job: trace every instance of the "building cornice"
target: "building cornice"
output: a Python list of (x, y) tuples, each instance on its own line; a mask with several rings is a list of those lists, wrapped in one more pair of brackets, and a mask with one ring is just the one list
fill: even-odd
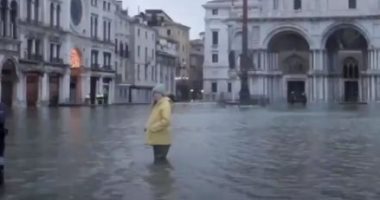
[[(319, 21), (338, 20), (352, 22), (352, 20), (365, 19), (369, 19), (367, 20), (374, 19), (380, 19), (380, 14), (378, 15), (368, 15), (342, 16), (317, 16), (297, 17), (261, 17), (249, 18), (248, 21), (251, 22), (263, 22), (274, 21), (278, 22), (291, 21)], [(228, 18), (223, 21), (227, 22), (232, 22), (241, 21), (241, 18), (237, 17), (232, 17), (234, 18)]]

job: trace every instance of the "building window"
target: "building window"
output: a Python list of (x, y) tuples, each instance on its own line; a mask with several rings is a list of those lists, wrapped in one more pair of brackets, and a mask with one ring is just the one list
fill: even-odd
[(140, 57), (140, 55), (141, 47), (139, 45), (137, 48), (137, 56)]
[(41, 40), (40, 39), (36, 39), (35, 42), (35, 53), (36, 55), (40, 55), (40, 53), (41, 47), (40, 49), (41, 45)]
[(108, 32), (107, 41), (111, 41), (111, 22), (108, 22)]
[(32, 5), (32, 0), (27, 0), (27, 21), (31, 21), (31, 17)]
[(103, 21), (103, 40), (106, 41), (107, 29), (107, 22), (105, 21)]
[(124, 52), (124, 48), (122, 42), (120, 42), (120, 56), (123, 56)]
[(118, 41), (119, 40), (115, 39), (115, 52), (117, 55), (118, 51)]
[(219, 36), (218, 31), (213, 31), (212, 34), (212, 45), (218, 45), (219, 40)]
[(141, 32), (139, 28), (138, 27), (137, 32), (138, 38), (140, 36), (140, 32)]
[(58, 44), (56, 46), (56, 58), (58, 59), (62, 58), (60, 56), (61, 45), (59, 44)]
[(50, 25), (53, 26), (54, 26), (54, 8), (55, 10), (54, 5), (52, 2), (50, 5)]
[(91, 67), (94, 68), (99, 68), (98, 58), (99, 52), (96, 50), (92, 50), (91, 53)]
[(108, 3), (107, 8), (109, 12), (111, 9), (111, 3)]
[(148, 39), (148, 34), (146, 30), (145, 33), (145, 38)]
[(218, 87), (216, 82), (212, 82), (212, 86), (211, 90), (212, 88), (212, 93), (217, 93), (218, 91)]
[(212, 15), (218, 15), (218, 9), (212, 9)]
[(357, 4), (356, 0), (349, 0), (349, 9), (356, 9), (357, 8)]
[(33, 48), (32, 50), (33, 46), (33, 39), (28, 39), (27, 42), (27, 57), (30, 59), (33, 53)]
[(212, 56), (212, 63), (218, 63), (218, 54), (217, 53), (213, 53)]
[(273, 9), (276, 10), (279, 8), (279, 0), (273, 0)]
[(140, 66), (138, 63), (137, 68), (137, 80), (140, 80)]
[(167, 35), (170, 36), (171, 34), (171, 30), (169, 28), (167, 31)]
[(106, 9), (107, 4), (106, 1), (103, 1), (103, 10), (107, 10)]
[(145, 81), (147, 81), (148, 77), (148, 69), (149, 65), (147, 64), (145, 64), (145, 68), (144, 73)]
[(97, 26), (98, 16), (94, 15), (92, 15), (91, 18), (91, 31), (90, 29), (91, 33), (91, 37), (93, 38), (97, 38)]
[(61, 10), (61, 6), (59, 5), (57, 5), (57, 15), (56, 16), (57, 20), (56, 18), (57, 22), (57, 27), (60, 27), (60, 20)]
[(127, 59), (129, 56), (129, 49), (128, 44), (125, 44), (125, 51), (124, 55)]
[(228, 93), (231, 93), (232, 91), (232, 83), (228, 83)]
[(103, 67), (107, 69), (111, 69), (111, 53), (105, 52), (103, 54)]
[(39, 20), (39, 0), (35, 0), (35, 4), (34, 5), (35, 9), (34, 13), (35, 11), (35, 21), (38, 22)]
[(54, 51), (55, 45), (56, 44), (52, 43), (50, 45), (50, 62), (53, 62), (54, 58)]
[(298, 10), (302, 9), (302, 0), (294, 0), (294, 10)]
[(16, 1), (14, 0), (11, 3), (11, 26), (12, 36), (15, 40), (17, 37), (17, 23), (18, 9), (18, 5)]
[(149, 48), (145, 47), (145, 62), (148, 62), (148, 49)]

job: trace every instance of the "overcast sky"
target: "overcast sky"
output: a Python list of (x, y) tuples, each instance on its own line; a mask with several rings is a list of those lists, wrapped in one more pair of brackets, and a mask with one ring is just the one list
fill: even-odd
[(165, 11), (175, 21), (188, 26), (191, 27), (191, 39), (197, 39), (200, 32), (204, 31), (204, 10), (202, 6), (204, 4), (208, 1), (206, 0), (124, 0), (124, 7), (127, 7), (131, 16), (137, 14), (139, 7), (141, 12), (147, 9), (161, 9)]

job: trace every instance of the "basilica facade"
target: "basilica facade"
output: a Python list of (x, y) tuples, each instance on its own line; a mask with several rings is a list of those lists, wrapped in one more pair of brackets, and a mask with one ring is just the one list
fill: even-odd
[[(249, 77), (249, 87), (252, 96), (264, 97), (273, 102), (287, 102), (291, 95), (304, 95), (309, 102), (337, 102), (370, 103), (380, 101), (380, 0), (344, 0), (340, 1), (332, 0), (248, 0), (249, 9), (248, 29), (249, 65), (247, 66)], [(222, 97), (232, 100), (238, 100), (240, 88), (240, 57), (242, 50), (242, 0), (214, 0), (203, 5), (206, 11), (204, 81), (205, 99), (216, 100)]]

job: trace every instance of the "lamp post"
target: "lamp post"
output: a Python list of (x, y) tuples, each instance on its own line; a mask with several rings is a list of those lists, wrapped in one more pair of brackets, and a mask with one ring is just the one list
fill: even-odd
[(242, 31), (242, 52), (240, 66), (241, 73), (240, 74), (241, 83), (240, 98), (240, 103), (243, 104), (249, 104), (250, 100), (250, 94), (248, 82), (248, 61), (249, 63), (248, 54), (248, 26), (247, 28), (248, 20), (248, 0), (243, 0), (243, 13), (242, 26), (243, 24)]

